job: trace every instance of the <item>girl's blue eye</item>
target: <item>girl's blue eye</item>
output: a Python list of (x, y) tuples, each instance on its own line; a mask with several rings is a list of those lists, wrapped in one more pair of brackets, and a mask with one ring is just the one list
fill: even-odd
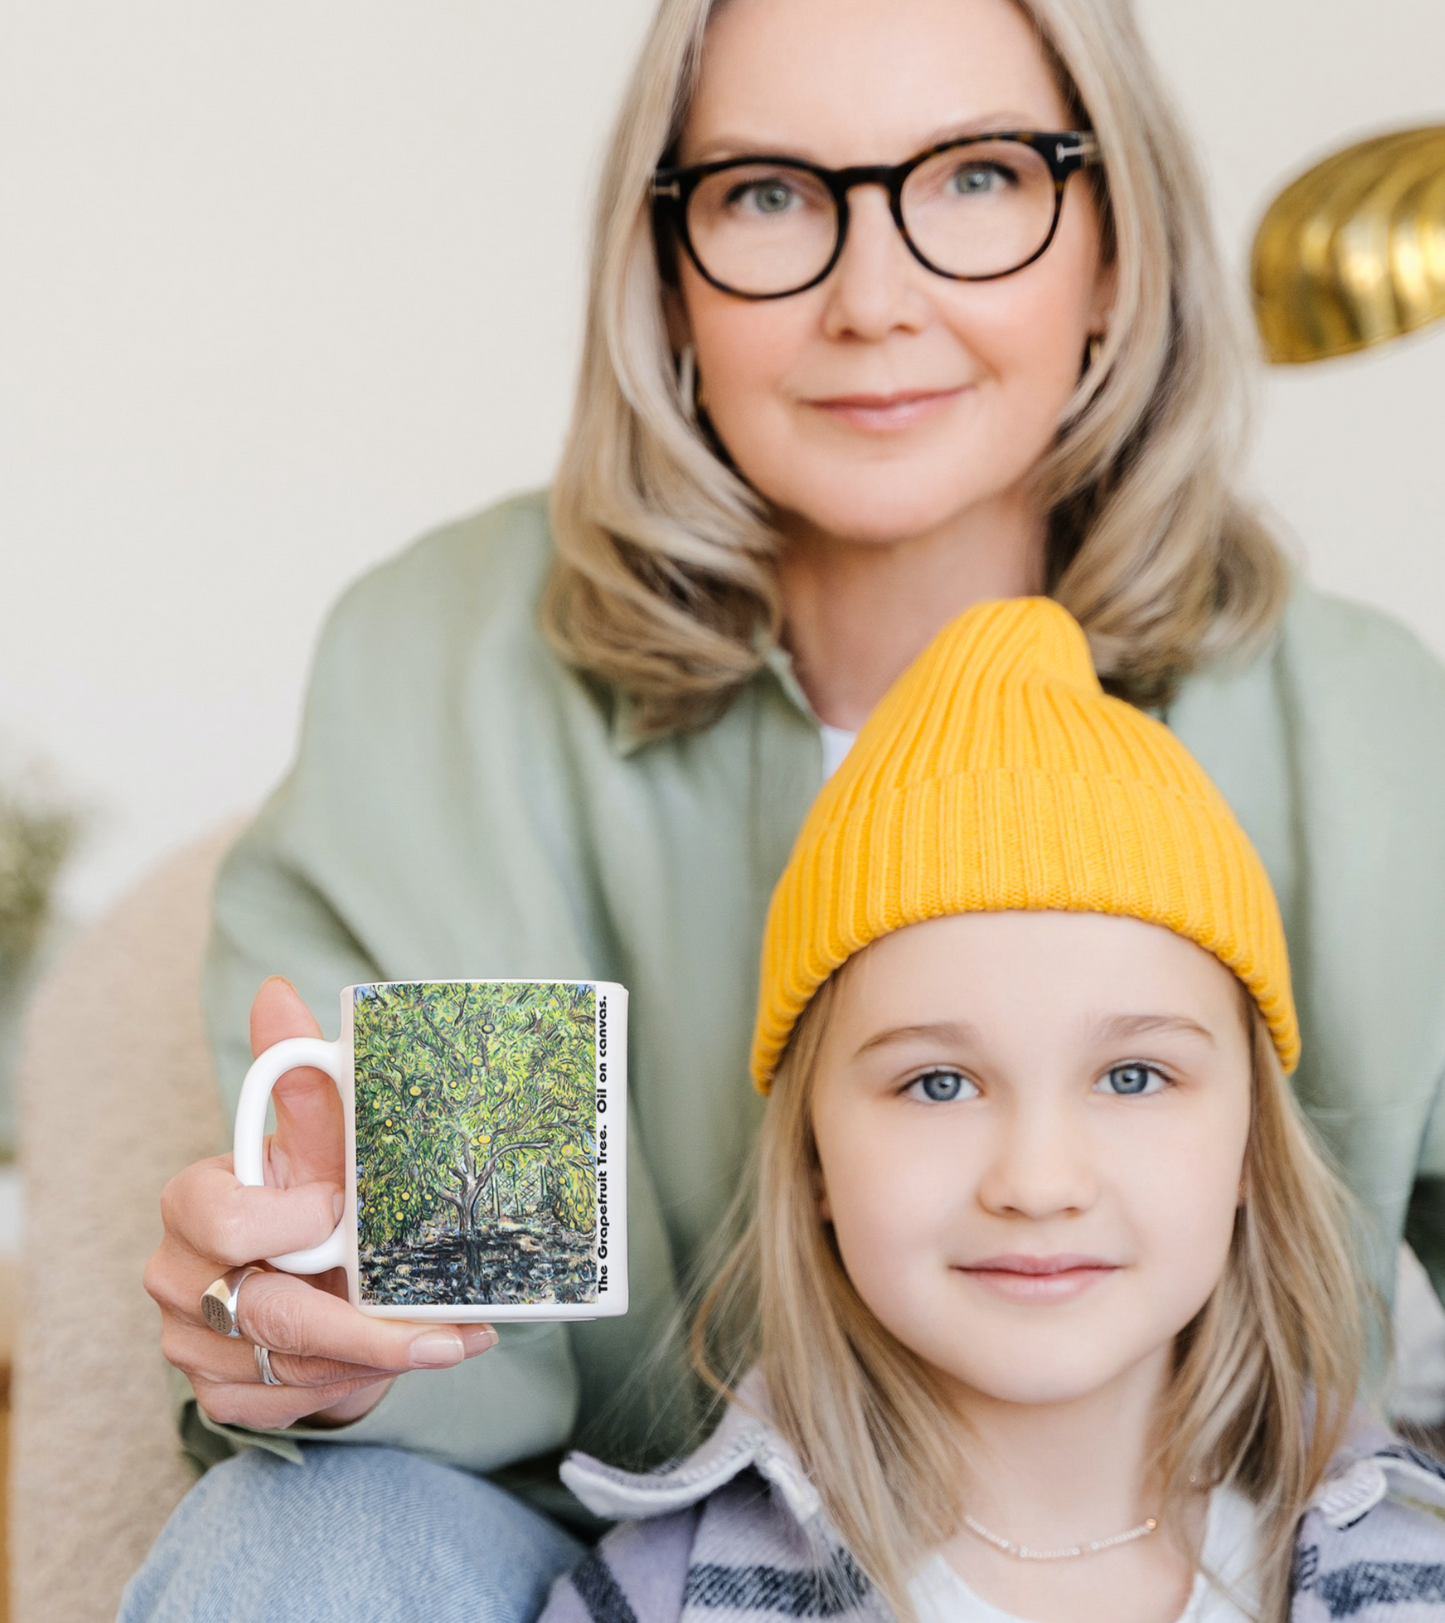
[(1128, 1063), (1111, 1067), (1095, 1086), (1102, 1091), (1123, 1097), (1141, 1096), (1158, 1092), (1165, 1086), (1165, 1077), (1153, 1067), (1140, 1063)]
[(977, 1093), (977, 1088), (957, 1071), (939, 1069), (927, 1072), (913, 1079), (906, 1090), (907, 1095), (932, 1102), (950, 1102), (961, 1097), (971, 1097)]

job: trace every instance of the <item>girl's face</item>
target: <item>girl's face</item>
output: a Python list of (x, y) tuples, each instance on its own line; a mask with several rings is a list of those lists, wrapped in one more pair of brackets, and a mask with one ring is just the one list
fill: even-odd
[(1173, 1339), (1203, 1307), (1224, 1271), (1239, 1203), (1252, 1096), (1250, 1044), (1236, 979), (1208, 953), (1159, 926), (1104, 915), (1016, 912), (954, 916), (903, 929), (874, 942), (844, 970), (818, 1059), (813, 1106), (824, 1218), (832, 1223), (845, 1269), (865, 1304), (894, 1336), (955, 1383), (958, 1394), (1011, 1403), (1066, 1403), (1130, 1378), (1163, 1379)]
[[(1100, 223), (1087, 183), (1070, 178), (1057, 234), (1044, 256), (1023, 270), (991, 282), (954, 282), (914, 260), (893, 223), (885, 192), (874, 185), (852, 191), (847, 246), (827, 280), (809, 291), (766, 302), (750, 302), (717, 290), (680, 254), (681, 296), (674, 317), (677, 341), (692, 339), (709, 418), (742, 474), (770, 503), (783, 527), (858, 541), (887, 541), (939, 531), (997, 502), (1017, 502), (1024, 479), (1049, 447), (1078, 378), (1089, 337), (1105, 327), (1112, 282), (1100, 262)], [(699, 90), (680, 143), (679, 162), (686, 165), (751, 154), (801, 157), (830, 167), (901, 162), (937, 142), (985, 130), (1065, 131), (1072, 122), (1028, 18), (1008, 0), (728, 0), (709, 29)]]

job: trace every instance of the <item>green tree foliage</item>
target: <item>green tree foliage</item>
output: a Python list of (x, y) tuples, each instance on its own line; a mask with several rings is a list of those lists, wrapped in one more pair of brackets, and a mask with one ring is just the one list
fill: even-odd
[(567, 1227), (588, 1232), (594, 1224), (595, 1109), (594, 1104), (595, 994), (590, 987), (566, 985), (432, 983), (358, 987), (354, 1006), (358, 1185), (362, 1246), (415, 1237), (424, 1223), (445, 1219), (462, 1234), (473, 1235), (498, 1211), (505, 1217), (517, 1184), (544, 1190), (552, 1213)]
[(569, 1156), (565, 1154), (560, 1164), (549, 1169), (550, 1210), (566, 1228), (590, 1233), (596, 1226), (596, 1182), (594, 1168), (590, 1157), (579, 1151)]

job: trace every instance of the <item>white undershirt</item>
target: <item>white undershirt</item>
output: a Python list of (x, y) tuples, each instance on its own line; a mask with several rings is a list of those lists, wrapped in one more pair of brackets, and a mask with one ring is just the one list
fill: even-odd
[(848, 752), (856, 738), (856, 733), (825, 724), (820, 724), (823, 756), (823, 779), (825, 783), (832, 776)]
[[(1178, 1623), (1248, 1623), (1258, 1610), (1258, 1591), (1250, 1570), (1256, 1554), (1257, 1519), (1255, 1509), (1244, 1497), (1225, 1487), (1211, 1493), (1199, 1573)], [(1029, 1623), (1015, 1615), (1001, 1610), (980, 1598), (940, 1554), (931, 1556), (909, 1586), (919, 1623)]]

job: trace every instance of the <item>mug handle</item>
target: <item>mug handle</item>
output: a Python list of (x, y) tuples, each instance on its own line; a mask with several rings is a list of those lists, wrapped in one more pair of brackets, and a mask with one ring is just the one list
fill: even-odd
[[(264, 1186), (263, 1159), (266, 1112), (272, 1091), (279, 1078), (293, 1069), (312, 1066), (327, 1073), (341, 1090), (346, 1067), (341, 1044), (316, 1038), (297, 1038), (280, 1041), (258, 1055), (246, 1074), (236, 1112), (232, 1163), (237, 1180), (246, 1187)], [(345, 1264), (348, 1259), (345, 1215), (331, 1235), (317, 1246), (266, 1259), (273, 1267), (294, 1274), (314, 1274)]]

